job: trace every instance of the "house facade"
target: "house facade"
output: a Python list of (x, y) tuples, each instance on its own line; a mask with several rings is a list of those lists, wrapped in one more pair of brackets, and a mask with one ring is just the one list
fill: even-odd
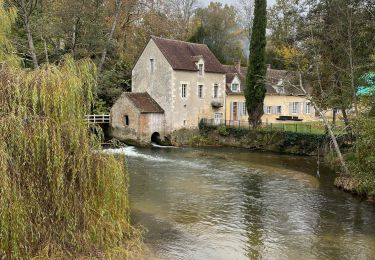
[[(225, 115), (226, 75), (225, 69), (206, 45), (183, 42), (155, 37), (151, 38), (132, 70), (132, 93), (142, 93), (149, 96), (161, 109), (163, 113), (156, 109), (157, 113), (144, 108), (148, 103), (145, 98), (138, 98), (139, 102), (135, 106), (134, 96), (124, 93), (111, 109), (111, 122), (112, 136), (122, 140), (135, 139), (139, 142), (148, 142), (153, 134), (160, 134), (162, 139), (170, 133), (181, 128), (197, 128), (200, 118), (215, 118), (224, 119)], [(163, 117), (163, 127), (160, 127), (161, 117)], [(138, 110), (136, 113), (131, 112), (132, 109)], [(142, 114), (148, 114), (147, 118)]]
[[(264, 102), (264, 114), (261, 119), (263, 123), (284, 123), (307, 122), (316, 121), (318, 118), (312, 105), (306, 98), (304, 94), (299, 90), (290, 86), (289, 82), (294, 79), (293, 73), (283, 70), (275, 70), (268, 67), (265, 81), (266, 85), (266, 96)], [(237, 121), (247, 121), (248, 117), (245, 102), (244, 91), (246, 87), (246, 81), (247, 67), (241, 67), (239, 63), (229, 66), (225, 65), (226, 75), (226, 120), (234, 121), (233, 124)]]
[(147, 92), (141, 93), (124, 92), (111, 108), (111, 135), (120, 140), (129, 142), (132, 141), (136, 141), (140, 143), (152, 141), (157, 141), (160, 137), (165, 135), (165, 116), (164, 111), (152, 97)]
[(157, 103), (162, 107), (165, 112), (166, 133), (182, 128), (193, 128), (198, 126), (199, 118), (224, 118), (225, 106), (226, 74), (224, 68), (207, 46), (203, 44), (197, 44), (165, 39), (156, 37), (152, 37), (139, 58), (132, 72), (132, 92), (148, 92)]

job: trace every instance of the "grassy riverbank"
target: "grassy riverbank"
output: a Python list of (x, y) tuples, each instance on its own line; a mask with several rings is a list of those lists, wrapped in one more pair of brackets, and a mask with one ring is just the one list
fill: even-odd
[(200, 129), (198, 130), (184, 129), (174, 132), (171, 139), (173, 145), (179, 146), (183, 146), (187, 145), (192, 146), (220, 146), (241, 147), (250, 149), (292, 154), (301, 155), (318, 155), (318, 149), (322, 150), (323, 145), (326, 139), (326, 136), (321, 134), (316, 134), (293, 132), (265, 129), (257, 129), (239, 128), (223, 126), (211, 126), (200, 124)]

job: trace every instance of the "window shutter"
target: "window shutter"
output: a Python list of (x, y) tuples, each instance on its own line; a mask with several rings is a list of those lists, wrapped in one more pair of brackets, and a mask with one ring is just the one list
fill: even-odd
[(267, 106), (264, 106), (264, 114), (267, 114)]
[(310, 111), (311, 115), (315, 116), (316, 110), (315, 112), (315, 108), (311, 102), (310, 104)]
[(301, 103), (299, 102), (297, 102), (296, 106), (297, 110), (297, 114), (300, 114), (301, 112)]
[(233, 120), (233, 102), (230, 102), (230, 120)]
[(275, 114), (276, 116), (277, 112), (277, 106), (273, 106), (272, 109), (272, 114)]
[(240, 119), (243, 115), (243, 112), (242, 107), (243, 103), (242, 102), (238, 102), (238, 108), (239, 112), (238, 113)]
[(289, 114), (292, 115), (293, 109), (293, 103), (291, 102), (289, 102)]
[(244, 115), (246, 116), (247, 114), (246, 102), (243, 102)]
[(307, 103), (305, 102), (301, 103), (303, 104), (303, 114), (307, 114)]

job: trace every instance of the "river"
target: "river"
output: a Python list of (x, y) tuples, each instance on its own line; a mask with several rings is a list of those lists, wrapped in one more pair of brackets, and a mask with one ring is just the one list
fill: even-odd
[(151, 249), (150, 259), (323, 259), (375, 259), (375, 206), (334, 188), (333, 183), (334, 173), (324, 167), (320, 167), (320, 177), (317, 176), (317, 165), (316, 158), (250, 152), (244, 149), (220, 148), (195, 149), (191, 148), (160, 148), (144, 149), (128, 147), (113, 152), (125, 152), (130, 174), (130, 198), (133, 220), (146, 228), (145, 242)]

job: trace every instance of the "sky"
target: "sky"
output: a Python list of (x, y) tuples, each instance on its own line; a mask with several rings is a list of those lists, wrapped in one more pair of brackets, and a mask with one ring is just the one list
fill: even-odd
[[(218, 2), (235, 5), (238, 3), (238, 0), (200, 0), (200, 2), (206, 5), (212, 1)], [(276, 0), (267, 0), (269, 6), (275, 3)]]

